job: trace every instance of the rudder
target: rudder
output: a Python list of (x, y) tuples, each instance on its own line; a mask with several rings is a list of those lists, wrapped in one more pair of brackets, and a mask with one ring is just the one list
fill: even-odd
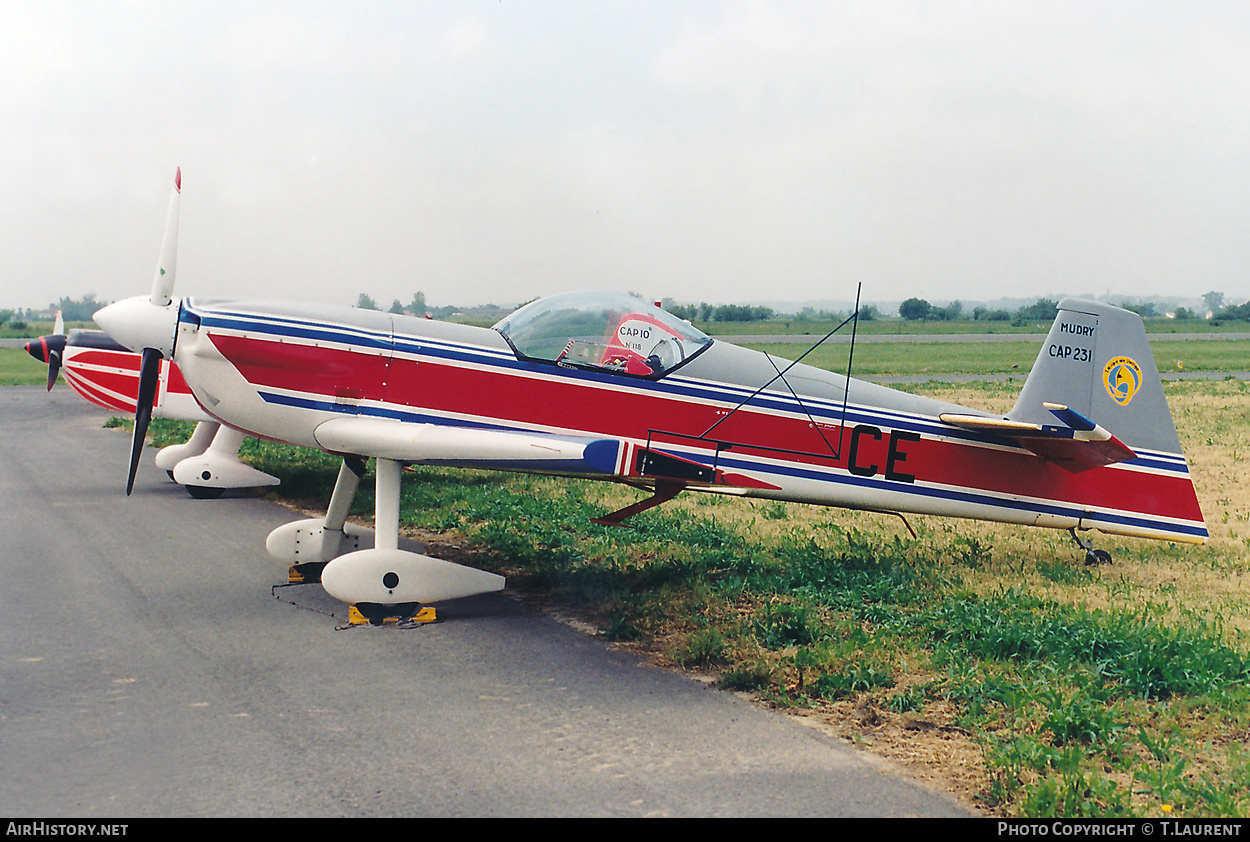
[(1007, 417), (1011, 420), (1053, 425), (1055, 416), (1042, 405), (1046, 402), (1063, 404), (1098, 423), (1134, 450), (1148, 450), (1180, 455), (1182, 451), (1141, 317), (1131, 311), (1095, 301), (1071, 298), (1061, 301), (1058, 313), (1016, 404)]
[(1044, 403), (1063, 404), (1098, 425), (1132, 450), (1136, 457), (1105, 469), (1126, 472), (1107, 484), (1081, 474), (1064, 501), (1086, 506), (1076, 528), (1094, 528), (1117, 534), (1203, 544), (1209, 536), (1140, 316), (1119, 307), (1080, 299), (1065, 299), (1017, 402), (1007, 419), (1053, 426), (1056, 416)]

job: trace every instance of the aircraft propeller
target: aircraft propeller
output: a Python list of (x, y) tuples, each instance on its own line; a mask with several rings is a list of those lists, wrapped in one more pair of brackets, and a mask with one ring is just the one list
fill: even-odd
[(47, 391), (51, 391), (56, 381), (62, 365), (65, 345), (67, 340), (62, 313), (58, 309), (56, 317), (53, 334), (47, 335), (28, 341), (24, 347), (28, 354), (37, 360), (48, 365)]
[(150, 294), (119, 301), (96, 312), (95, 321), (117, 342), (141, 354), (140, 375), (126, 495), (131, 493), (157, 390), (161, 359), (172, 359), (181, 302), (173, 302), (172, 295), (175, 278), (181, 172), (178, 168), (170, 201), (160, 255)]
[(28, 341), (24, 347), (28, 354), (37, 360), (48, 365), (47, 390), (50, 391), (55, 383), (61, 367), (66, 338), (62, 335), (47, 335)]

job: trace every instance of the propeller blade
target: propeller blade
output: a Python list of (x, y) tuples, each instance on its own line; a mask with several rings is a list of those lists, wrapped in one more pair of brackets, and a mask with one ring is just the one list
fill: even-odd
[(138, 462), (145, 442), (146, 432), (150, 420), (160, 372), (161, 352), (153, 348), (144, 348), (141, 357), (138, 394), (126, 492), (129, 497), (133, 488)]
[(49, 355), (48, 366), (47, 391), (51, 391), (57, 379), (62, 363), (61, 353), (52, 350)]
[(176, 173), (174, 189), (170, 199), (164, 236), (159, 259), (150, 295), (150, 302), (160, 307), (166, 307), (170, 302), (175, 280), (179, 213), (179, 203), (181, 187), (181, 172), (179, 167)]
[[(60, 342), (49, 346), (49, 369), (47, 383), (47, 391), (51, 391), (59, 373), (62, 363), (62, 356), (65, 340), (61, 340)], [(55, 317), (53, 334), (59, 336), (65, 336), (66, 332), (63, 317), (62, 310), (58, 309)]]
[(151, 290), (148, 296), (135, 296), (103, 307), (94, 314), (95, 321), (116, 342), (134, 351), (149, 349), (159, 350), (165, 358), (172, 359), (178, 324), (180, 306), (172, 306), (177, 249), (178, 213), (181, 184), (181, 169), (176, 172), (174, 190), (171, 196), (161, 252)]
[(50, 334), (29, 341), (25, 345), (25, 349), (29, 355), (40, 362), (48, 364), (49, 368), (48, 380), (47, 380), (49, 392), (57, 378), (62, 362), (62, 355), (68, 338), (62, 334)]

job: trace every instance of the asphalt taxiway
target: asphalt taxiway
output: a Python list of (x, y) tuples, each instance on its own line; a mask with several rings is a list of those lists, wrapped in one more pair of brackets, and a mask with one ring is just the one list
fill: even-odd
[(129, 436), (101, 426), (107, 416), (62, 387), (0, 387), (0, 593), (0, 805), (7, 816), (70, 817), (225, 816), (958, 816), (968, 814), (948, 797), (825, 735), (684, 676), (644, 665), (628, 654), (496, 594), (441, 605), (439, 623), (412, 629), (340, 627), (344, 608), (315, 585), (271, 593), (286, 571), (263, 550), (266, 533), (295, 515), (251, 494), (195, 501), (143, 457), (133, 497), (124, 496)]

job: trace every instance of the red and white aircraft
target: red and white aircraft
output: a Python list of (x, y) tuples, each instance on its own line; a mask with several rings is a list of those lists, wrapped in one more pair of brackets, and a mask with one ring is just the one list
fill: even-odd
[[(188, 442), (163, 448), (156, 454), (155, 463), (194, 497), (208, 500), (219, 496), (227, 489), (278, 485), (279, 480), (240, 461), (237, 454), (245, 435), (209, 417), (198, 405), (175, 362), (162, 359), (151, 411), (154, 416), (198, 422)], [(30, 356), (48, 365), (47, 387), (50, 391), (61, 373), (74, 391), (87, 400), (109, 410), (135, 415), (139, 382), (140, 355), (116, 343), (103, 331), (73, 330), (66, 336), (59, 311), (54, 333), (29, 341), (25, 347)]]
[[(1190, 543), (1205, 543), (1207, 531), (1139, 316), (1092, 300), (1065, 299), (1015, 406), (1005, 417), (916, 396), (713, 340), (664, 311), (631, 295), (575, 292), (534, 301), (489, 329), (356, 309), (240, 301), (173, 300), (173, 234), (168, 232), (151, 294), (114, 304), (96, 313), (96, 320), (119, 343), (142, 353), (141, 393), (155, 390), (162, 360), (176, 360), (194, 397), (211, 417), (250, 434), (341, 454), (345, 460), (325, 517), (291, 523), (269, 534), (268, 552), (291, 566), (317, 570), (327, 591), (373, 617), (414, 610), (417, 605), (503, 588), (502, 577), (397, 549), (400, 470), (409, 463), (460, 466), (599, 478), (650, 490), (653, 496), (603, 518), (612, 524), (688, 490), (878, 511), (949, 516), (1070, 530), (1091, 561), (1110, 559), (1077, 537), (1079, 529)], [(376, 532), (345, 523), (347, 508), (368, 458), (376, 458)], [(176, 191), (167, 232), (176, 231)]]

